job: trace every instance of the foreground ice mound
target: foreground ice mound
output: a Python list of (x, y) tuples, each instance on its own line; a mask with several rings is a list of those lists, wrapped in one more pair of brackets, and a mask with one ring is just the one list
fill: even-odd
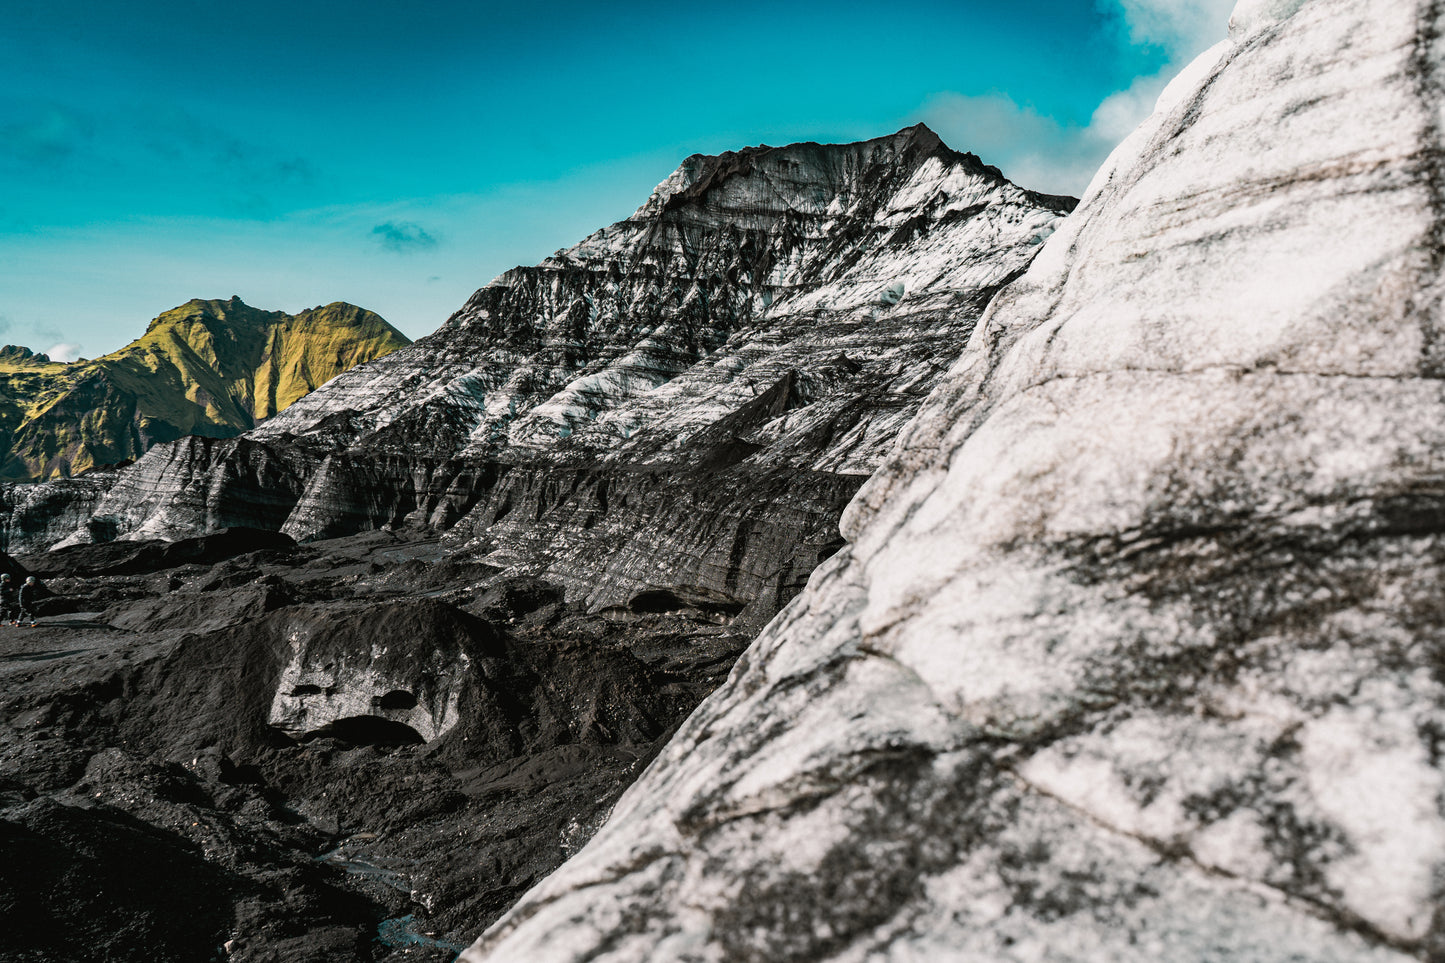
[(1433, 1), (1241, 3), (1230, 42), (1210, 52), (1115, 155), (1025, 276), (997, 297), (964, 352), (844, 518), (848, 547), (823, 567), (622, 800), (597, 838), (466, 952), (462, 960), (1437, 960), (1445, 951), (1445, 777), (1440, 766), (1445, 739), (1445, 341), (1441, 338), (1443, 10)]

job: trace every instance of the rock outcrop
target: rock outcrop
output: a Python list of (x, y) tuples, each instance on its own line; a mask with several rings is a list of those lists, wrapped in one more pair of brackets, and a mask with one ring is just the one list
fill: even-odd
[(102, 358), (65, 365), (15, 345), (0, 349), (0, 478), (12, 480), (51, 479), (136, 459), (157, 444), (188, 436), (231, 437), (249, 430), (340, 373), (410, 343), (406, 337), (374, 313), (340, 302), (290, 315), (254, 309), (233, 296), (229, 301), (195, 299), (157, 317), (141, 338)]
[[(1024, 270), (1074, 201), (1020, 190), (973, 155), (954, 152), (923, 126), (859, 144), (764, 147), (686, 160), (633, 216), (532, 267), (511, 270), (480, 290), (440, 330), (410, 346), (347, 372), (237, 440), (190, 438), (157, 448), (113, 478), (99, 500), (82, 490), (62, 545), (121, 538), (183, 538), (230, 526), (275, 528), (302, 542), (385, 528), (445, 532), (452, 546), (519, 574), (547, 578), (593, 612), (672, 608), (746, 615), (757, 628), (800, 589), (809, 573), (841, 544), (836, 528), (841, 510), (960, 350), (993, 292)], [(32, 521), (17, 496), (6, 527), (12, 552), (56, 545), (50, 521)]]
[(1206, 53), (1167, 89), (1153, 117), (1119, 148), (1025, 276), (998, 295), (964, 351), (844, 517), (848, 546), (823, 566), (625, 796), (595, 839), (463, 955), (463, 961), (799, 960), (1436, 960), (1445, 956), (1442, 734), (1445, 730), (1445, 393), (1441, 383), (1443, 11), (1424, 0), (1245, 2), (1235, 11), (1230, 40)]

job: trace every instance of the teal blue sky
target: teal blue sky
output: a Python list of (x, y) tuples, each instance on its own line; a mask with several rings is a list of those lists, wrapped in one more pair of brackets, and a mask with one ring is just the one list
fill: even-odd
[(514, 264), (529, 264), (632, 212), (686, 155), (756, 144), (866, 139), (926, 121), (954, 148), (974, 151), (1024, 186), (1077, 195), (1108, 151), (1144, 114), (1168, 75), (1224, 33), (1231, 0), (1045, 0), (924, 2), (666, 3), (511, 5), (454, 2), (134, 0), (0, 0), (0, 339), (69, 358), (105, 354), (140, 334), (151, 316), (193, 297), (240, 297), (258, 307), (290, 311), (342, 299), (374, 309), (415, 338), (434, 329), (478, 287)]

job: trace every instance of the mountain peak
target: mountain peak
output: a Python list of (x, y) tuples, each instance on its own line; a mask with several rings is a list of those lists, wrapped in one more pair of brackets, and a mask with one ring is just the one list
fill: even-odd
[(901, 143), (915, 145), (926, 150), (934, 150), (940, 148), (953, 153), (952, 149), (945, 144), (939, 135), (930, 128), (923, 121), (902, 129), (892, 136)]
[[(913, 168), (930, 158), (961, 166), (969, 173), (1000, 182), (1007, 180), (998, 168), (984, 164), (978, 156), (953, 150), (931, 128), (920, 122), (889, 135), (851, 143), (825, 144), (809, 141), (777, 147), (761, 144), (713, 155), (699, 153), (688, 156), (670, 176), (660, 183), (634, 217), (650, 217), (701, 200), (738, 179), (759, 176), (763, 181), (791, 184), (800, 180), (816, 181), (816, 187), (830, 193), (840, 188), (839, 179), (858, 176), (860, 170), (886, 168), (895, 171)], [(772, 186), (766, 193), (778, 195), (780, 190)], [(788, 203), (787, 196), (780, 196), (774, 202)], [(842, 157), (851, 157), (851, 161), (840, 163)]]
[[(102, 358), (70, 366), (52, 363), (48, 357), (21, 346), (0, 347), (0, 365), (10, 374), (0, 381), (0, 425), (14, 425), (8, 447), (0, 445), (0, 478), (26, 480), (64, 475), (142, 455), (151, 445), (193, 432), (218, 438), (238, 434), (282, 409), (337, 374), (410, 343), (406, 336), (372, 312), (341, 301), (295, 314), (253, 308), (234, 295), (225, 300), (192, 299), (155, 317), (142, 337)], [(31, 404), (31, 399), (47, 397), (44, 408)], [(43, 386), (34, 382), (36, 373), (47, 379)]]

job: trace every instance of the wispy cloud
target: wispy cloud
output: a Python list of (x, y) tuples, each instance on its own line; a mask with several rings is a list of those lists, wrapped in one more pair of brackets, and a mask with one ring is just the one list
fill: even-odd
[(1227, 22), (1236, 0), (1109, 0), (1101, 7), (1117, 9), (1131, 43), (1159, 47), (1165, 50), (1173, 61), (1190, 58), (1224, 37), (1227, 32)]
[(389, 250), (400, 253), (405, 253), (435, 247), (439, 239), (414, 222), (408, 221), (387, 221), (372, 228), (371, 234), (379, 239), (382, 245)]
[(1081, 195), (1095, 172), (1115, 146), (1147, 118), (1165, 85), (1190, 59), (1227, 35), (1227, 21), (1235, 0), (1100, 0), (1099, 7), (1117, 18), (1124, 43), (1160, 48), (1169, 59), (1158, 73), (1136, 79), (1128, 88), (1115, 92), (1101, 101), (1086, 124), (1067, 124), (998, 93), (971, 97), (951, 92), (934, 95), (920, 109), (921, 116), (950, 146), (979, 154), (985, 162), (999, 166), (1010, 179), (1027, 188), (1054, 193)]
[(1065, 125), (1003, 94), (968, 96), (950, 92), (933, 96), (920, 110), (921, 119), (937, 132), (951, 147), (976, 153), (987, 163), (1000, 167), (1008, 178), (1027, 188), (1052, 193), (1078, 194), (1110, 148), (1096, 141), (1087, 129)]
[(281, 199), (309, 193), (320, 177), (311, 160), (268, 143), (264, 137), (230, 131), (174, 106), (129, 108), (105, 113), (59, 102), (12, 100), (0, 103), (0, 164), (27, 178), (94, 189), (97, 185), (163, 182), (168, 200), (188, 199), (207, 214), (215, 209), (228, 214), (258, 217), (270, 216), (287, 203)]
[(317, 173), (309, 161), (299, 156), (289, 156), (253, 139), (242, 137), (208, 122), (187, 111), (172, 108), (136, 114), (129, 122), (148, 150), (158, 157), (179, 163), (197, 164), (228, 172), (239, 182), (259, 186), (277, 183), (306, 184), (315, 180)]
[(1101, 102), (1086, 125), (1067, 125), (999, 94), (970, 97), (952, 93), (935, 96), (921, 108), (922, 117), (950, 146), (979, 154), (985, 162), (999, 166), (1009, 178), (1024, 187), (1049, 193), (1080, 195), (1112, 149), (1147, 117), (1169, 77), (1164, 74), (1143, 78)]
[(81, 349), (81, 345), (68, 340), (56, 329), (51, 326), (26, 324), (18, 327), (9, 315), (0, 314), (0, 338), (5, 343), (17, 343), (35, 350), (34, 345), (49, 344), (52, 346), (41, 351), (53, 360), (71, 361), (77, 358)]
[(12, 117), (0, 124), (0, 155), (28, 166), (49, 166), (61, 163), (88, 148), (95, 138), (96, 126), (94, 118), (84, 112), (61, 104), (42, 102), (17, 107), (10, 111)]
[(277, 194), (312, 188), (319, 176), (315, 166), (306, 158), (276, 150), (266, 143), (232, 133), (183, 110), (168, 108), (133, 118), (132, 122), (146, 148), (153, 156), (179, 168), (188, 170), (225, 188), (224, 205), (231, 213), (260, 217), (270, 215), (276, 206), (273, 199)]
[(54, 326), (38, 325), (27, 332), (28, 344), (34, 350), (40, 350), (37, 345), (48, 344), (52, 346), (40, 352), (49, 356), (51, 360), (74, 360), (78, 355), (81, 347)]

